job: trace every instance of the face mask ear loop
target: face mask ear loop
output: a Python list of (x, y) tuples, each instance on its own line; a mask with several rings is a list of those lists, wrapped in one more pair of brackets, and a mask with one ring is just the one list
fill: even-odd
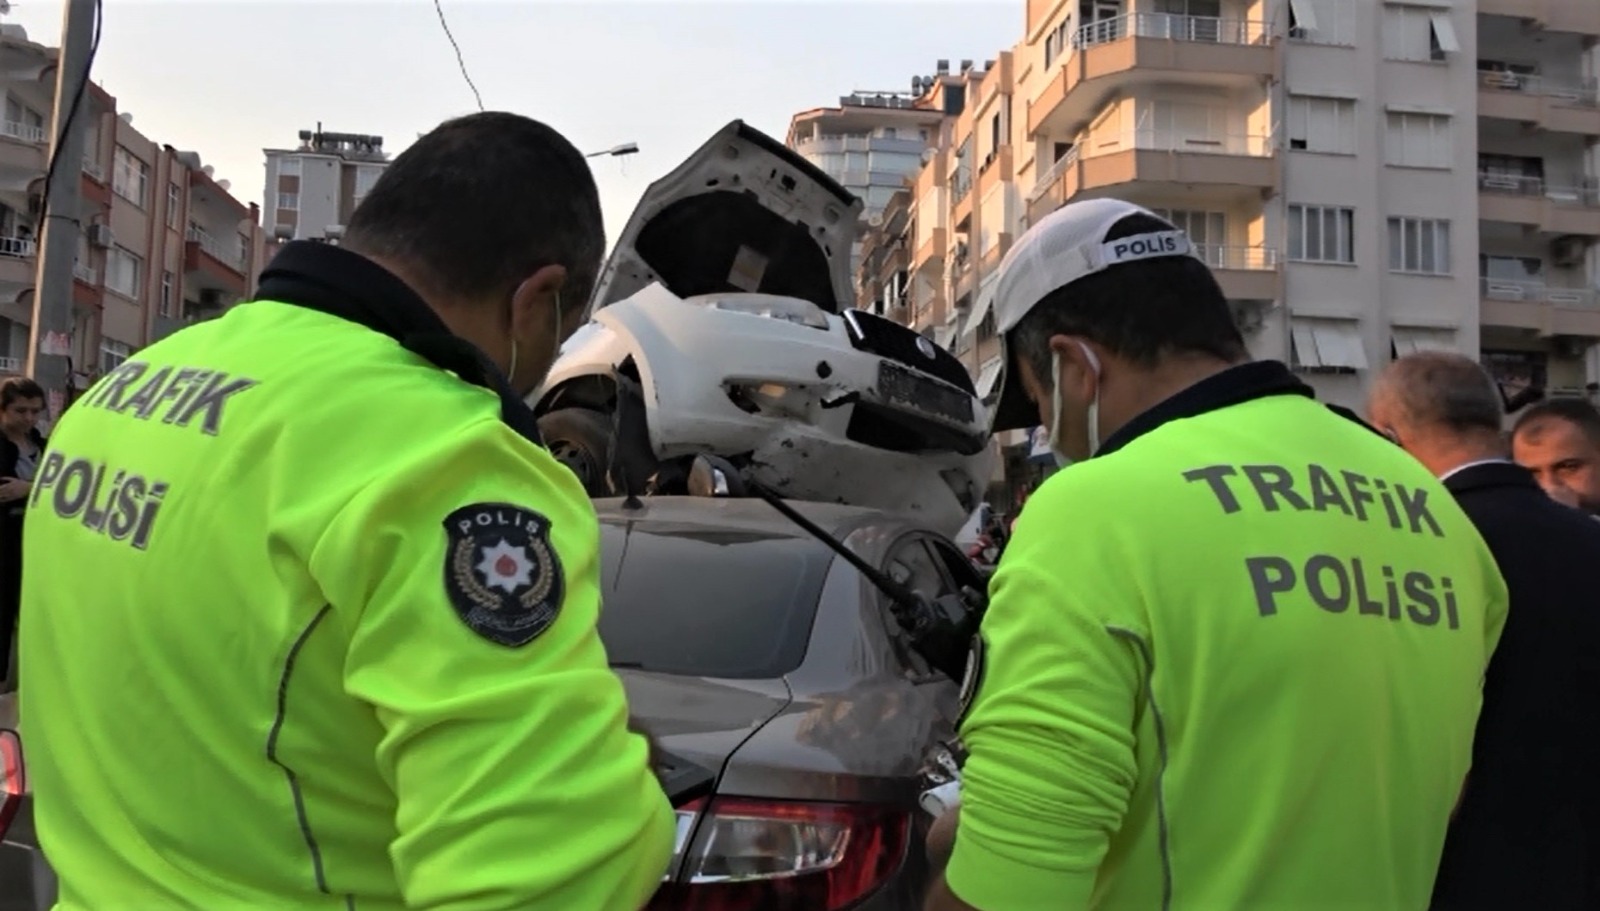
[(1079, 346), (1089, 363), (1094, 374), (1096, 382), (1096, 391), (1087, 412), (1087, 437), (1089, 454), (1092, 458), (1101, 446), (1100, 434), (1101, 368), (1098, 359), (1091, 349), (1079, 341)]
[(1062, 448), (1060, 438), (1062, 421), (1061, 420), (1063, 407), (1060, 392), (1060, 356), (1058, 352), (1051, 351), (1051, 417), (1048, 432), (1048, 444), (1052, 452), (1060, 454)]

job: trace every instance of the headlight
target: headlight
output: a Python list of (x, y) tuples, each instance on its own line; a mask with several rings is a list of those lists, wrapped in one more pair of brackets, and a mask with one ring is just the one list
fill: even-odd
[(821, 308), (807, 301), (795, 298), (768, 295), (747, 294), (726, 296), (712, 295), (694, 299), (696, 303), (710, 308), (778, 319), (826, 331), (829, 327), (828, 315)]

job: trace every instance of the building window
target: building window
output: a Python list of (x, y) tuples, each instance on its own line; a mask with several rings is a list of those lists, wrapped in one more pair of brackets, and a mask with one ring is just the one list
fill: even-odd
[(1392, 3), (1387, 3), (1383, 12), (1383, 31), (1384, 53), (1386, 59), (1419, 62), (1443, 62), (1447, 55), (1461, 50), (1448, 9)]
[(162, 317), (172, 317), (172, 303), (174, 292), (174, 274), (170, 271), (163, 271), (162, 275), (159, 301), (158, 306), (158, 315)]
[(143, 264), (141, 258), (119, 246), (114, 246), (106, 253), (105, 282), (106, 288), (128, 298), (137, 299)]
[(1302, 262), (1354, 264), (1353, 247), (1353, 231), (1354, 209), (1345, 207), (1302, 205), (1289, 205), (1287, 212), (1287, 255), (1290, 260)]
[(277, 194), (277, 208), (283, 210), (298, 211), (298, 193), (283, 193), (281, 192)]
[(297, 157), (282, 157), (278, 159), (278, 169), (277, 173), (280, 178), (285, 177), (294, 177), (299, 178), (302, 174), (302, 161)]
[(1390, 217), (1388, 221), (1389, 268), (1393, 272), (1433, 275), (1450, 275), (1450, 224), (1447, 220), (1404, 217)]
[(1288, 99), (1287, 137), (1289, 149), (1324, 153), (1355, 154), (1356, 148), (1355, 101), (1350, 99), (1304, 95), (1290, 95)]
[(118, 145), (115, 150), (112, 188), (118, 195), (142, 208), (146, 206), (148, 187), (148, 164), (136, 157), (125, 147)]
[(1435, 114), (1390, 112), (1387, 116), (1387, 130), (1385, 146), (1386, 160), (1389, 165), (1435, 168), (1448, 168), (1452, 165), (1454, 151), (1451, 146), (1451, 119), (1448, 115)]
[(5, 131), (8, 136), (27, 142), (41, 143), (46, 141), (47, 137), (44, 118), (42, 114), (11, 96), (7, 96), (5, 114)]
[(107, 374), (128, 359), (132, 352), (129, 345), (112, 339), (102, 338), (100, 345), (99, 370), (102, 375)]
[(381, 168), (367, 166), (357, 167), (355, 176), (353, 198), (358, 202), (370, 192), (382, 173)]
[(1356, 17), (1354, 4), (1365, 0), (1288, 0), (1289, 20), (1288, 36), (1291, 41), (1325, 45), (1354, 46)]
[(1291, 345), (1291, 365), (1294, 369), (1321, 372), (1348, 373), (1368, 369), (1369, 365), (1364, 344), (1358, 325), (1354, 321), (1326, 319), (1294, 318), (1290, 325)]
[(166, 222), (168, 227), (176, 229), (181, 224), (182, 204), (182, 188), (176, 183), (169, 183), (167, 198), (167, 205)]
[(1216, 211), (1155, 209), (1155, 214), (1167, 220), (1187, 235), (1202, 259), (1214, 268), (1228, 268), (1227, 255), (1227, 225), (1225, 213)]

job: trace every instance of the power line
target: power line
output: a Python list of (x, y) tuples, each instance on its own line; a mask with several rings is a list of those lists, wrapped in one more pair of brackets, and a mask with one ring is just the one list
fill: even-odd
[[(40, 200), (39, 214), (41, 223), (52, 215), (49, 210), (49, 189), (58, 165), (65, 137), (80, 109), (87, 91), (94, 62), (100, 41), (103, 22), (103, 0), (96, 0), (95, 7), (93, 38), (89, 48), (83, 74), (70, 105), (54, 139), (46, 173), (45, 185)], [(76, 214), (70, 214), (70, 218), (77, 220)]]
[(442, 7), (441, 0), (434, 0), (434, 5), (443, 31), (453, 49), (462, 75), (473, 94), (480, 112), (484, 110), (481, 94), (470, 76), (460, 47), (451, 30)]

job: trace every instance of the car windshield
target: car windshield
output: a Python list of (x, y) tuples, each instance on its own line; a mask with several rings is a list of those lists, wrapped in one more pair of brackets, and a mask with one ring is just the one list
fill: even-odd
[(788, 536), (653, 523), (647, 528), (624, 522), (602, 525), (602, 607), (598, 629), (613, 665), (677, 675), (751, 679), (776, 678), (795, 670), (803, 660), (831, 554), (811, 543)]

